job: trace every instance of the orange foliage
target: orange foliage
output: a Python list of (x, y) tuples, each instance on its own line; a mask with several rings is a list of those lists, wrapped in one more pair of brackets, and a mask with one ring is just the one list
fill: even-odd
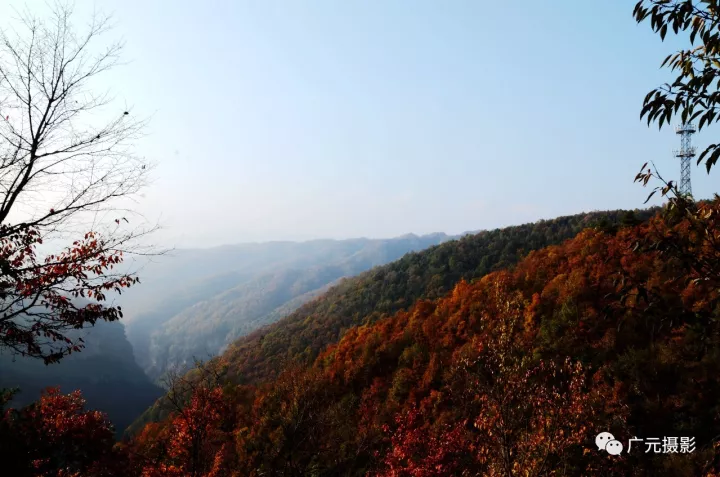
[[(717, 458), (716, 436), (720, 423), (716, 405), (720, 400), (720, 324), (719, 320), (720, 248), (709, 243), (714, 235), (697, 233), (697, 224), (685, 218), (657, 217), (649, 222), (611, 234), (589, 229), (563, 244), (534, 252), (512, 269), (496, 272), (472, 283), (461, 281), (446, 297), (435, 301), (421, 300), (406, 311), (348, 331), (340, 341), (326, 349), (312, 365), (291, 364), (273, 380), (258, 386), (199, 387), (184, 408), (162, 424), (148, 427), (130, 446), (143, 476), (178, 475), (348, 475), (423, 476), (446, 475), (713, 475)], [(638, 452), (614, 458), (595, 449), (594, 438), (599, 431), (610, 431), (619, 439), (692, 435), (698, 444), (696, 453), (669, 457)], [(701, 215), (710, 228), (719, 214)], [(720, 200), (699, 208), (720, 211)]]

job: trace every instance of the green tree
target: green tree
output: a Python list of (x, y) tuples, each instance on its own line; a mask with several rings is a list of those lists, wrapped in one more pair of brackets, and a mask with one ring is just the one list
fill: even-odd
[[(690, 47), (668, 55), (661, 64), (676, 74), (674, 81), (654, 89), (646, 95), (640, 116), (647, 118), (648, 124), (657, 123), (660, 129), (674, 118), (678, 118), (685, 124), (699, 119), (698, 131), (720, 120), (720, 0), (641, 0), (636, 4), (633, 14), (638, 23), (649, 22), (652, 29), (663, 41), (670, 30), (677, 35), (687, 35)], [(669, 256), (678, 258), (692, 267), (699, 275), (699, 280), (712, 280), (720, 276), (720, 246), (717, 222), (711, 208), (695, 202), (693, 197), (682, 195), (673, 181), (666, 181), (656, 169), (649, 169), (645, 163), (636, 177), (635, 181), (647, 185), (653, 177), (662, 183), (648, 195), (648, 200), (658, 191), (669, 200), (665, 215), (667, 220), (694, 232), (699, 239), (694, 242), (673, 237), (657, 237), (644, 245), (657, 249)], [(720, 144), (715, 143), (706, 147), (699, 156), (697, 164), (704, 162), (708, 173), (720, 158)], [(707, 241), (700, 254), (696, 243), (703, 243), (703, 239)]]
[[(684, 123), (698, 120), (698, 131), (720, 120), (720, 0), (641, 0), (635, 7), (633, 15), (638, 23), (649, 22), (652, 29), (664, 40), (669, 30), (678, 35), (688, 35), (691, 47), (668, 55), (662, 63), (663, 67), (669, 68), (676, 76), (674, 80), (652, 90), (646, 95), (641, 113), (641, 118), (646, 117), (648, 124), (657, 123), (660, 128), (669, 123), (672, 118), (677, 117)], [(720, 157), (720, 144), (710, 144), (699, 155), (698, 164), (704, 161), (708, 172), (716, 163)]]

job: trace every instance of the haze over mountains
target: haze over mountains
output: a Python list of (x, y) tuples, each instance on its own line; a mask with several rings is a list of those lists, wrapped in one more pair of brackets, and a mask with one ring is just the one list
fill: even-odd
[(431, 477), (720, 476), (720, 194), (709, 174), (720, 166), (720, 0), (638, 0), (626, 2), (216, 2), (79, 1), (15, 2), (0, 2), (0, 477)]
[[(230, 345), (211, 365), (225, 365), (226, 380), (237, 383), (256, 384), (271, 380), (287, 362), (311, 363), (327, 346), (337, 342), (346, 332), (354, 327), (367, 325), (408, 307), (420, 299), (435, 299), (443, 296), (460, 280), (478, 279), (495, 270), (511, 267), (530, 252), (568, 240), (585, 228), (594, 227), (610, 230), (644, 221), (658, 210), (652, 209), (631, 211), (609, 211), (585, 213), (516, 226), (468, 234), (403, 256), (399, 259), (334, 283), (315, 299), (282, 316), (273, 316), (277, 321), (261, 328), (258, 322)], [(224, 292), (190, 309), (196, 325), (202, 327), (203, 319), (214, 313), (222, 314)], [(161, 399), (132, 425), (129, 432), (136, 432), (147, 422), (161, 419), (168, 414), (167, 400)], [(183, 327), (178, 326), (174, 339), (192, 338), (193, 332), (183, 333)]]
[[(100, 323), (94, 328), (82, 331), (88, 348), (60, 363), (49, 367), (27, 358), (14, 363), (9, 355), (0, 356), (0, 386), (22, 388), (14, 403), (20, 405), (33, 401), (45, 386), (58, 385), (64, 393), (81, 388), (90, 408), (106, 411), (120, 433), (162, 395), (163, 376), (170, 370), (183, 371), (192, 367), (195, 359), (206, 360), (225, 353), (236, 363), (233, 371), (242, 381), (266, 374), (284, 357), (310, 359), (350, 327), (413, 304), (418, 297), (438, 297), (460, 278), (480, 277), (494, 269), (510, 265), (526, 252), (573, 236), (578, 230), (604, 219), (619, 224), (622, 214), (616, 211), (573, 216), (521, 226), (463, 235), (461, 239), (441, 233), (422, 236), (411, 234), (389, 239), (318, 240), (305, 242), (274, 242), (232, 245), (214, 248), (176, 250), (141, 265), (135, 262), (143, 281), (117, 298), (126, 313), (122, 323)], [(259, 355), (254, 347), (263, 344)]]
[(98, 322), (97, 326), (73, 333), (84, 338), (86, 346), (81, 353), (74, 353), (59, 363), (48, 366), (37, 360), (0, 353), (0, 388), (20, 388), (11, 405), (22, 406), (36, 400), (43, 388), (58, 386), (63, 393), (81, 389), (89, 407), (106, 412), (119, 435), (162, 394), (162, 377), (169, 369), (184, 370), (192, 366), (195, 358), (206, 359), (217, 355), (232, 341), (266, 324), (275, 322), (324, 292), (340, 278), (350, 276), (397, 259), (409, 252), (423, 249), (452, 239), (442, 232), (423, 236), (409, 235), (388, 239), (319, 240), (304, 242), (274, 242), (232, 245), (207, 249), (176, 250), (141, 265), (137, 262), (129, 266), (141, 267), (142, 283), (115, 298), (125, 310), (125, 318), (120, 322)]
[(412, 234), (390, 239), (317, 240), (305, 242), (275, 242), (233, 245), (203, 250), (178, 250), (144, 265), (141, 271), (142, 285), (123, 293), (122, 301), (126, 314), (127, 335), (134, 349), (136, 360), (151, 379), (158, 380), (169, 370), (185, 370), (197, 359), (206, 359), (219, 353), (234, 340), (266, 324), (276, 321), (322, 293), (337, 280), (395, 260), (408, 253), (447, 241), (450, 237), (442, 233), (420, 236)]
[[(116, 297), (126, 311), (122, 323), (100, 323), (94, 328), (82, 331), (88, 348), (51, 367), (28, 359), (12, 362), (10, 355), (0, 356), (0, 387), (19, 387), (23, 391), (13, 401), (17, 406), (33, 401), (45, 386), (60, 386), (63, 393), (81, 388), (90, 408), (107, 412), (119, 434), (147, 410), (134, 427), (164, 415), (162, 407), (150, 407), (162, 394), (163, 376), (170, 370), (182, 372), (192, 367), (196, 359), (206, 360), (221, 355), (233, 362), (230, 373), (242, 382), (270, 376), (283, 359), (313, 359), (324, 347), (336, 341), (348, 329), (411, 305), (420, 297), (433, 298), (441, 296), (461, 278), (470, 279), (513, 264), (527, 252), (572, 237), (581, 229), (603, 221), (619, 225), (626, 213), (617, 211), (583, 214), (519, 226), (452, 237), (442, 233), (419, 236), (411, 234), (389, 239), (318, 240), (305, 242), (274, 242), (232, 245), (207, 249), (175, 250), (140, 266), (141, 284)], [(644, 218), (651, 212), (643, 210), (639, 215)]]

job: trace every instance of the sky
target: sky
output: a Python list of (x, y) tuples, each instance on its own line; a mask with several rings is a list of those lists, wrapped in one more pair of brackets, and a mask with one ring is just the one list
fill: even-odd
[[(146, 136), (137, 145), (138, 151), (155, 165), (153, 180), (135, 207), (149, 220), (164, 226), (154, 237), (162, 246), (184, 248), (257, 241), (392, 236), (441, 232), (451, 234), (518, 224), (591, 210), (641, 208), (649, 191), (632, 182), (645, 161), (653, 161), (668, 179), (678, 179), (680, 168), (671, 151), (680, 145), (674, 130), (649, 126), (638, 118), (645, 94), (672, 77), (659, 67), (663, 58), (683, 43), (672, 39), (662, 43), (646, 24), (637, 25), (631, 15), (635, 0), (579, 1), (396, 0), (386, 1), (349, 0), (161, 1), (118, 0), (76, 1), (76, 14), (81, 21), (95, 8), (113, 14), (115, 27), (110, 35), (125, 40), (124, 65), (107, 73), (102, 84), (136, 115), (151, 118)], [(716, 190), (716, 177), (693, 165), (693, 188), (696, 198), (710, 197)], [(12, 24), (12, 7), (45, 11), (45, 1), (12, 2), (0, 4), (0, 25)], [(713, 143), (710, 130), (695, 136), (697, 146)]]

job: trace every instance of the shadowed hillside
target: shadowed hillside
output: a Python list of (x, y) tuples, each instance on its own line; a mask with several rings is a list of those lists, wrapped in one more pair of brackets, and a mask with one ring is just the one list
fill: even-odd
[(162, 394), (162, 389), (153, 384), (135, 362), (132, 347), (126, 338), (123, 325), (119, 322), (99, 322), (92, 328), (73, 334), (77, 336), (84, 336), (86, 346), (81, 353), (74, 353), (56, 364), (44, 365), (41, 361), (4, 354), (0, 356), (0, 388), (20, 388), (20, 393), (16, 395), (11, 404), (15, 406), (21, 406), (37, 400), (41, 391), (48, 387), (59, 386), (64, 393), (81, 390), (88, 403), (88, 407), (106, 412), (119, 433)]

